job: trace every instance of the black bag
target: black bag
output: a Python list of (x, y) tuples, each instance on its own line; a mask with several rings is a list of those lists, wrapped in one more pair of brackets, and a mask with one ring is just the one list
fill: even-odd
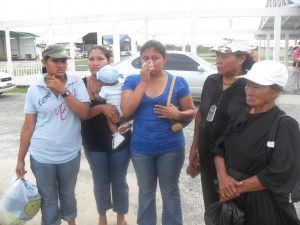
[(229, 202), (217, 202), (213, 203), (207, 207), (207, 208), (204, 215), (205, 224), (208, 225), (243, 225), (245, 220), (245, 215), (243, 211), (232, 201), (227, 201)]
[[(275, 139), (276, 135), (277, 127), (281, 118), (285, 117), (289, 117), (289, 116), (285, 114), (281, 114), (283, 115), (278, 116), (277, 120), (276, 118), (272, 125), (267, 143), (267, 153), (268, 163), (269, 163), (273, 149), (275, 148)], [(298, 179), (295, 185), (295, 186), (289, 195), (289, 201), (292, 202), (299, 202), (300, 200), (300, 180)]]
[(292, 191), (289, 195), (289, 201), (292, 202), (299, 202), (300, 200), (300, 180), (298, 180), (295, 185), (295, 186)]

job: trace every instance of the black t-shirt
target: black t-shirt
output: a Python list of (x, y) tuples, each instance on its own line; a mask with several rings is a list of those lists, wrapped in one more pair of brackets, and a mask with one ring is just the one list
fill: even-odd
[[(108, 125), (107, 120), (104, 114), (100, 114), (88, 120), (82, 121), (81, 126), (81, 133), (83, 141), (83, 146), (85, 151), (102, 152), (112, 152), (112, 133)], [(118, 151), (130, 145), (131, 133), (131, 129), (122, 135), (126, 138), (119, 147), (113, 151)], [(102, 101), (92, 100), (89, 107), (93, 107), (97, 105), (106, 104), (105, 100)], [(87, 84), (87, 79), (83, 78), (85, 85)]]
[(288, 117), (280, 119), (276, 134), (275, 143), (275, 147), (272, 151), (271, 157), (268, 161), (267, 148), (267, 143), (271, 127), (274, 120), (283, 113), (277, 106), (266, 112), (254, 114), (249, 114), (240, 119), (227, 131), (224, 134), (216, 143), (216, 146), (213, 150), (214, 154), (224, 157), (227, 166), (235, 170), (250, 176), (256, 175), (262, 184), (268, 189), (276, 193), (289, 193), (294, 186), (297, 179), (299, 179), (300, 159), (300, 141), (299, 124), (292, 118)]
[[(209, 76), (206, 80), (202, 91), (201, 100), (199, 108), (202, 118), (199, 128), (199, 138), (198, 149), (200, 157), (201, 162), (207, 162), (211, 160), (211, 151), (216, 141), (223, 133), (230, 124), (241, 114), (246, 114), (248, 110), (248, 107), (246, 103), (245, 90), (246, 79), (239, 79), (234, 83), (230, 87), (223, 91), (223, 77), (218, 74), (214, 74)], [(217, 108), (213, 119), (211, 122), (207, 121), (207, 117), (209, 109), (212, 105), (216, 105)]]
[[(108, 152), (112, 150), (112, 132), (111, 132), (104, 114), (99, 114), (93, 118), (83, 121), (82, 122), (81, 132), (82, 136), (84, 149), (88, 151), (107, 152)], [(90, 108), (97, 105), (106, 104), (105, 100), (103, 101), (91, 100), (90, 107)], [(86, 85), (86, 78), (82, 79)]]
[[(292, 225), (300, 224), (293, 204), (289, 203), (287, 194), (292, 190), (300, 176), (299, 169), (300, 171), (300, 139), (299, 124), (293, 118), (287, 117), (282, 118), (278, 125), (275, 140), (275, 145), (269, 157), (267, 153), (267, 143), (271, 127), (276, 118), (283, 113), (278, 107), (274, 107), (266, 112), (244, 115), (244, 118), (238, 118), (230, 128), (218, 140), (215, 147), (212, 152), (224, 158), (228, 173), (237, 180), (243, 180), (256, 175), (258, 179), (267, 190), (255, 191), (243, 193), (238, 197), (232, 200), (246, 213), (245, 224)], [(265, 221), (261, 219), (262, 216), (268, 218), (272, 218), (272, 220)]]

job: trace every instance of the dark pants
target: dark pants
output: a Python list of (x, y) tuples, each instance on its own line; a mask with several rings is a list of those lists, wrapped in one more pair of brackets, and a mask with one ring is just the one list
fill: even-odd
[[(294, 60), (293, 65), (293, 67), (296, 67), (296, 62)], [(298, 67), (300, 67), (300, 63), (298, 63)]]

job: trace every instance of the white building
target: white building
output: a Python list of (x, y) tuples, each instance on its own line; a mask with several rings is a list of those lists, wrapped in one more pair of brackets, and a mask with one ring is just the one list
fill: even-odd
[[(13, 61), (20, 60), (32, 60), (39, 59), (39, 52), (36, 45), (36, 39), (37, 35), (29, 33), (22, 32), (10, 31), (10, 39), (11, 53), (12, 59)], [(0, 61), (6, 61), (7, 57), (7, 51), (5, 41), (5, 31), (1, 30), (0, 31)]]

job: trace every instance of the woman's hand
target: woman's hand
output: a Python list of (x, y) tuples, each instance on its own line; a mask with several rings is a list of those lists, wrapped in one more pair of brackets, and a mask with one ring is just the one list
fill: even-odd
[(193, 178), (197, 176), (200, 172), (200, 166), (199, 155), (196, 149), (191, 148), (189, 155), (189, 163), (186, 169), (186, 173), (190, 175)]
[(61, 93), (61, 94), (65, 92), (66, 90), (65, 86), (64, 85), (61, 81), (62, 80), (60, 80), (53, 75), (54, 76), (52, 76), (48, 74), (49, 75), (46, 75), (44, 79), (45, 79), (45, 82), (48, 88), (49, 88), (55, 93)]
[(24, 177), (27, 172), (25, 169), (25, 162), (23, 161), (19, 161), (17, 162), (16, 171), (15, 169), (17, 177), (21, 179), (24, 179)]
[(115, 123), (117, 123), (120, 119), (119, 114), (116, 107), (112, 105), (108, 104), (102, 104), (94, 106), (89, 109), (89, 114), (88, 119), (95, 118), (93, 117), (97, 116), (101, 114), (105, 114), (104, 115), (107, 119), (112, 121)]
[(189, 157), (189, 165), (191, 165), (196, 169), (200, 171), (200, 160), (198, 152), (196, 148), (195, 147), (194, 149), (192, 145), (190, 150)]
[(178, 120), (180, 112), (177, 107), (175, 107), (172, 103), (170, 106), (156, 105), (155, 104), (154, 111), (157, 114), (159, 114), (159, 118), (163, 118), (168, 119)]
[(105, 105), (98, 105), (98, 106), (103, 108), (101, 110), (103, 114), (104, 114), (107, 119), (113, 121), (115, 123), (119, 122), (120, 120), (119, 114), (116, 107), (112, 105), (108, 104), (103, 104)]
[(240, 194), (237, 189), (237, 187), (243, 184), (242, 182), (239, 182), (235, 180), (235, 179), (228, 175), (224, 175), (220, 177), (218, 175), (219, 191), (220, 197), (220, 201), (223, 202), (233, 199), (239, 196)]
[(153, 62), (151, 60), (147, 60), (147, 61), (143, 63), (140, 73), (141, 75), (141, 80), (144, 82), (148, 83), (150, 80), (150, 75), (151, 71), (155, 70)]
[(223, 202), (233, 199), (239, 196), (240, 192), (238, 191), (238, 187), (243, 185), (243, 182), (239, 182), (229, 175), (228, 176), (227, 170), (225, 165), (225, 161), (223, 157), (218, 155), (215, 155), (214, 159), (215, 167), (217, 172), (217, 176), (218, 182), (219, 187), (220, 201)]

